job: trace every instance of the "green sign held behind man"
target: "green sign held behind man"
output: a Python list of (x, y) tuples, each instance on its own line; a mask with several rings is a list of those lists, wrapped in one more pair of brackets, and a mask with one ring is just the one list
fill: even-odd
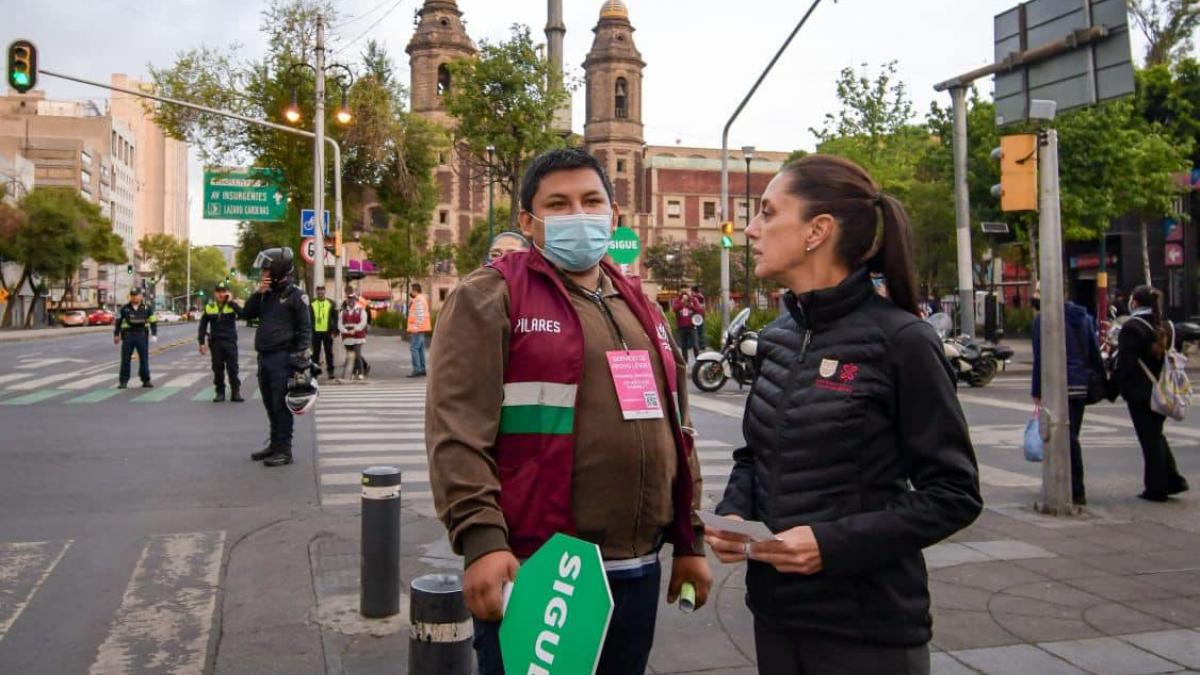
[(613, 602), (600, 551), (596, 545), (560, 533), (555, 535), (521, 566), (507, 604), (499, 635), (505, 672), (526, 675), (587, 675), (595, 672), (613, 610)]
[(631, 264), (640, 256), (641, 246), (640, 239), (635, 231), (627, 227), (618, 227), (613, 232), (608, 248), (610, 258), (617, 264)]

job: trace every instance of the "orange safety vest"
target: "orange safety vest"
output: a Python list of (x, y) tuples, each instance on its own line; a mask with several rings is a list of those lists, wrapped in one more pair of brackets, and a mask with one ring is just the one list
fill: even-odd
[(423, 294), (419, 294), (410, 301), (407, 320), (407, 333), (425, 333), (432, 331), (432, 324), (427, 302), (426, 298)]

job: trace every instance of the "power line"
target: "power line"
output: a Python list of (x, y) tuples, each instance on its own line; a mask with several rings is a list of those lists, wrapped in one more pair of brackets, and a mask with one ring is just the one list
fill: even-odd
[(351, 24), (361, 20), (374, 13), (388, 4), (392, 0), (383, 0), (369, 10), (362, 13), (357, 16), (349, 18), (337, 24), (329, 27), (331, 30), (335, 30), (343, 28)]
[(365, 30), (348, 43), (343, 46), (334, 52), (333, 55), (339, 54), (345, 51), (354, 45), (365, 36), (377, 27), (392, 13), (403, 3), (403, 0), (396, 0), (396, 2), (382, 15), (376, 20)]

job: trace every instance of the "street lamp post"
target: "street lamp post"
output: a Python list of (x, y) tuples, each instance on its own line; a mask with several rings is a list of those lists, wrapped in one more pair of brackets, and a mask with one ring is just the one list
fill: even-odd
[(485, 263), (490, 255), (490, 250), (494, 236), (494, 173), (493, 168), (495, 152), (495, 145), (489, 145), (486, 149), (488, 157), (489, 202), (488, 229), (488, 238), (486, 246)]
[[(745, 206), (746, 228), (750, 225), (752, 209), (751, 204), (751, 164), (755, 150), (755, 146), (743, 146), (742, 150), (746, 164), (746, 202)], [(745, 301), (747, 307), (751, 307), (753, 303), (751, 296), (751, 259), (750, 240), (746, 235), (745, 250), (745, 267), (744, 271), (745, 283)]]

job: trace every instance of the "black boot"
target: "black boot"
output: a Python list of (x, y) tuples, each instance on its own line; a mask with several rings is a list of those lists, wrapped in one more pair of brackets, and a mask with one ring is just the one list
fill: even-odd
[(253, 461), (263, 461), (276, 454), (276, 446), (269, 444), (258, 451), (252, 453), (251, 457)]
[(280, 450), (263, 461), (264, 466), (271, 467), (283, 466), (293, 463), (293, 459), (290, 450), (286, 450), (280, 449)]
[(224, 402), (226, 397), (224, 390), (217, 390), (213, 399), (211, 400), (215, 403)]
[(128, 385), (127, 386), (127, 382), (119, 382), (118, 386), (116, 387), (119, 389), (126, 389)]
[(232, 389), (230, 401), (235, 402), (244, 402), (244, 400), (240, 394), (240, 389), (236, 387)]

